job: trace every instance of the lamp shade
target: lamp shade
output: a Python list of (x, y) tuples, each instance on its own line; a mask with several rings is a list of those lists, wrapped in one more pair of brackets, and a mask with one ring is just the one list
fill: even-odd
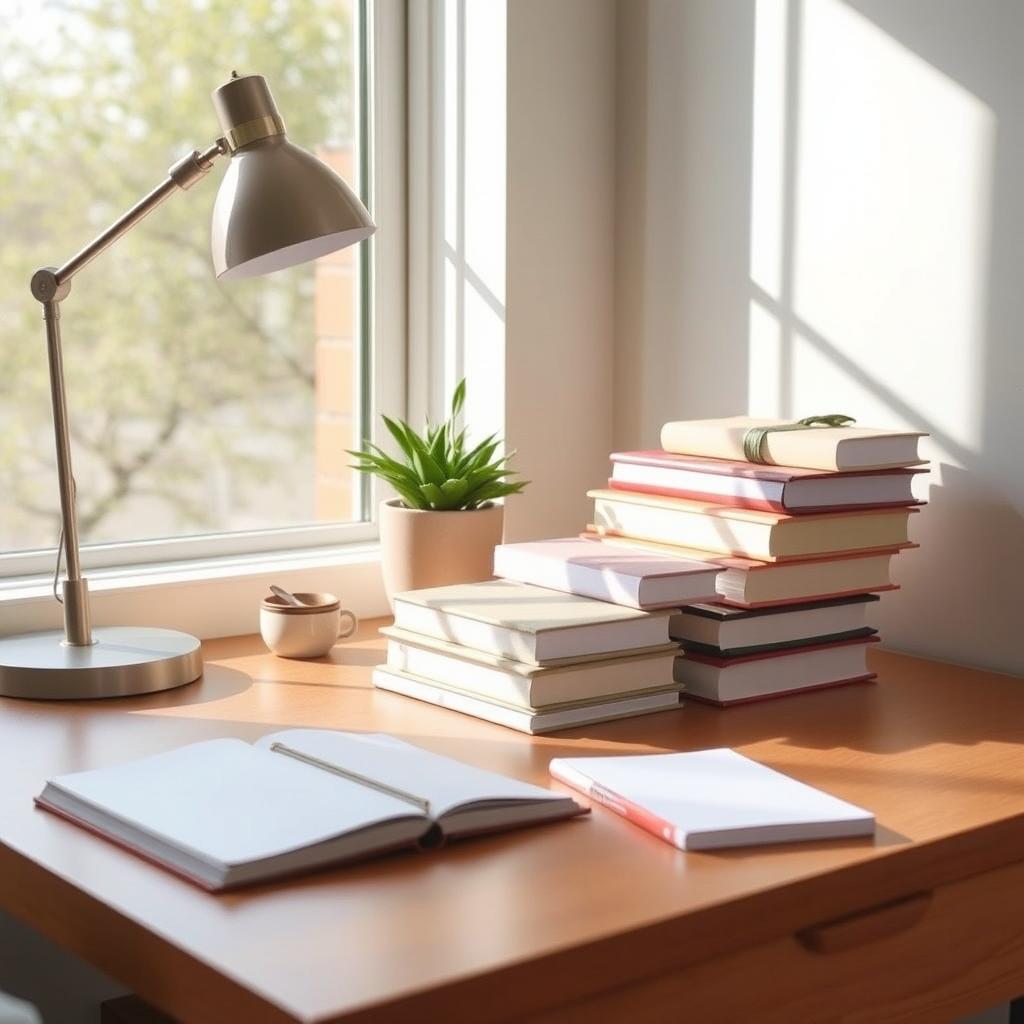
[(232, 79), (214, 93), (214, 103), (232, 154), (214, 204), (211, 235), (212, 257), (217, 278), (234, 279), (262, 275), (302, 263), (356, 243), (370, 236), (376, 229), (365, 207), (343, 179), (314, 155), (290, 142), (264, 78), (255, 75)]

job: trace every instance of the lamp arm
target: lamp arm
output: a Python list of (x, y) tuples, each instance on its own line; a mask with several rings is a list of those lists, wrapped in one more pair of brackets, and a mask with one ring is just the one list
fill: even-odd
[(36, 271), (31, 280), (31, 293), (42, 305), (45, 324), (60, 496), (63, 546), (68, 577), (62, 583), (64, 614), (65, 643), (71, 646), (92, 646), (92, 640), (87, 580), (81, 577), (75, 497), (75, 486), (71, 463), (70, 438), (62, 358), (59, 303), (69, 294), (72, 278), (178, 189), (187, 189), (208, 173), (217, 157), (229, 152), (227, 140), (220, 138), (205, 150), (192, 152), (174, 164), (168, 171), (167, 178), (59, 268), (49, 267)]
[[(81, 270), (157, 207), (177, 189), (187, 190), (210, 171), (216, 158), (228, 152), (227, 142), (223, 137), (201, 152), (194, 150), (170, 167), (164, 181), (134, 205), (93, 240), (52, 273), (57, 287), (68, 283)], [(36, 285), (33, 281), (33, 295), (43, 303), (52, 296), (37, 293)]]

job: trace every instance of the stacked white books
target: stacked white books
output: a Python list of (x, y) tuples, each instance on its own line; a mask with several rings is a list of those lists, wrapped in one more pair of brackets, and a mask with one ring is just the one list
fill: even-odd
[[(679, 707), (679, 688), (672, 675), (677, 648), (669, 638), (670, 614), (680, 603), (650, 611), (508, 579), (405, 592), (394, 597), (394, 625), (383, 630), (388, 640), (386, 663), (374, 671), (375, 686), (529, 733), (540, 733)], [(598, 546), (579, 541), (592, 553)]]

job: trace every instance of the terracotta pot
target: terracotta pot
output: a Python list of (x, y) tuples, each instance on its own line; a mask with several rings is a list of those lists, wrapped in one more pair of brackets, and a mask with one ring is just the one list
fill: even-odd
[(494, 547), (501, 542), (503, 530), (503, 505), (489, 504), (477, 510), (449, 511), (418, 510), (406, 508), (396, 498), (380, 505), (380, 529), (384, 585), (389, 601), (398, 593), (409, 590), (492, 579)]

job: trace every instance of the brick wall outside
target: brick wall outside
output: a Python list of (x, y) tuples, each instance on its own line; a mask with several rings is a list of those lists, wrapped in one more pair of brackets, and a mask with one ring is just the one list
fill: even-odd
[[(355, 381), (356, 297), (357, 277), (354, 260), (357, 247), (351, 247), (320, 258), (315, 265), (315, 336), (316, 411), (315, 444), (316, 461), (315, 516), (320, 521), (345, 521), (357, 518), (359, 510), (355, 506), (354, 473), (348, 468), (351, 458), (345, 451), (358, 445), (355, 417)], [(316, 154), (347, 181), (352, 182), (353, 149), (320, 147)]]

